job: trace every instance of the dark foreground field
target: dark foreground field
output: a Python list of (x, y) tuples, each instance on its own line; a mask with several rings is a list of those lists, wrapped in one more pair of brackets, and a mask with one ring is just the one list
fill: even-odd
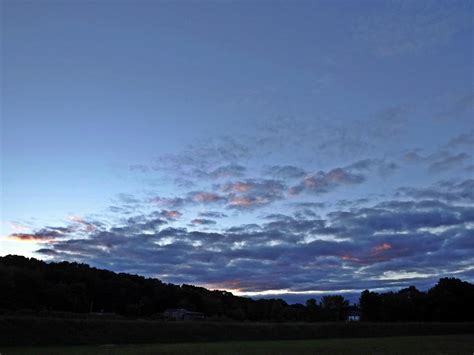
[(84, 355), (89, 354), (122, 355), (131, 355), (166, 354), (172, 355), (187, 354), (253, 354), (257, 355), (302, 354), (416, 354), (472, 354), (474, 350), (474, 336), (470, 335), (422, 336), (404, 337), (360, 338), (338, 339), (300, 340), (292, 341), (253, 341), (231, 342), (197, 343), (167, 344), (145, 345), (119, 345), (44, 347), (0, 348), (1, 355), (19, 355), (23, 354), (52, 355)]
[(135, 320), (64, 319), (58, 318), (26, 317), (0, 317), (0, 346), (72, 345), (170, 343), (193, 342), (227, 341), (278, 340), (298, 340), (332, 338), (347, 338), (401, 336), (439, 335), (460, 334), (474, 334), (474, 323), (374, 323), (360, 322), (346, 323), (342, 322), (334, 323), (276, 323), (232, 322), (228, 323), (216, 322), (178, 322)]
[(76, 319), (62, 318), (6, 316), (0, 318), (0, 346), (41, 346), (120, 344), (139, 344), (217, 342), (242, 341), (291, 340), (307, 340), (337, 338), (357, 338), (380, 337), (470, 334), (474, 337), (474, 323), (376, 323), (360, 322), (346, 323), (342, 322), (334, 323), (267, 323), (245, 322), (181, 322), (137, 320)]

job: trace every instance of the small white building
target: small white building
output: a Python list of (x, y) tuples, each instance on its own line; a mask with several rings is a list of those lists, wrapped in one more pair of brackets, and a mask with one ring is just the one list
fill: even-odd
[(347, 318), (347, 321), (360, 321), (360, 312), (356, 311), (349, 311)]

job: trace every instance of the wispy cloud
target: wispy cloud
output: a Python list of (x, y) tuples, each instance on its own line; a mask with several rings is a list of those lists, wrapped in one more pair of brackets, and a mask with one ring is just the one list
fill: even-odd
[(192, 220), (191, 219), (191, 224), (202, 225), (215, 225), (216, 223), (216, 221), (208, 219), (202, 218), (196, 218)]
[(219, 211), (206, 211), (204, 212), (199, 212), (199, 217), (210, 218), (224, 218), (228, 216), (226, 214)]
[(359, 184), (363, 183), (365, 179), (364, 175), (350, 172), (348, 169), (341, 168), (337, 168), (326, 172), (321, 171), (315, 174), (308, 175), (297, 185), (290, 188), (290, 193), (294, 195), (304, 192), (315, 193), (326, 193), (341, 186)]
[(471, 158), (469, 154), (463, 152), (458, 154), (448, 156), (441, 159), (435, 161), (429, 165), (429, 171), (434, 172), (438, 172), (456, 168), (463, 165), (467, 161)]

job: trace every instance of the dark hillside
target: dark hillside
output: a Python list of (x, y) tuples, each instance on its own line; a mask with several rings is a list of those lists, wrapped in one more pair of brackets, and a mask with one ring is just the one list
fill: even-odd
[[(305, 305), (298, 304), (290, 305), (280, 299), (257, 300), (235, 296), (225, 291), (213, 291), (194, 286), (166, 284), (157, 279), (97, 269), (84, 264), (64, 262), (50, 263), (18, 256), (9, 255), (0, 259), (0, 310), (8, 314), (25, 312), (37, 315), (65, 312), (87, 315), (100, 313), (109, 317), (152, 318), (160, 318), (163, 311), (168, 308), (183, 308), (204, 313), (209, 319), (220, 320), (287, 322), (304, 321), (338, 321), (345, 320), (349, 311), (354, 310), (342, 296), (323, 296), (319, 303), (313, 299), (308, 300)], [(365, 291), (361, 294), (360, 305), (363, 320), (376, 321), (474, 321), (474, 285), (454, 278), (445, 278), (427, 292), (422, 292), (412, 287), (395, 292), (379, 293)]]

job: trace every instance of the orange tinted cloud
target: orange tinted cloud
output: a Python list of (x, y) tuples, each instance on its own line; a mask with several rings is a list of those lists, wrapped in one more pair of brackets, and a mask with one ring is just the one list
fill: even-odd
[(48, 235), (40, 234), (19, 233), (15, 233), (7, 236), (7, 239), (18, 241), (27, 242), (48, 242), (54, 239), (54, 238)]
[(36, 231), (32, 233), (13, 233), (7, 236), (7, 239), (19, 241), (30, 242), (48, 242), (60, 238), (66, 237), (71, 231), (71, 229), (67, 227), (47, 227), (49, 228), (44, 228)]

